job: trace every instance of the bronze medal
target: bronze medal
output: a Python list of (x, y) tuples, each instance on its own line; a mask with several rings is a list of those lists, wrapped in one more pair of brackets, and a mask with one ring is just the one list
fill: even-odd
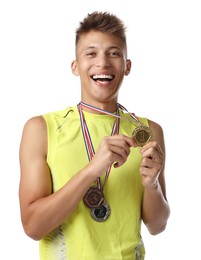
[(103, 222), (107, 220), (110, 215), (111, 212), (110, 207), (105, 201), (100, 205), (100, 206), (91, 210), (91, 215), (94, 220), (98, 222)]
[(102, 204), (104, 200), (104, 196), (102, 191), (99, 188), (95, 187), (90, 187), (89, 190), (88, 190), (83, 198), (83, 203), (84, 201), (85, 206), (92, 209), (97, 208)]
[(138, 146), (142, 147), (144, 145), (148, 142), (149, 142), (152, 137), (152, 133), (149, 127), (148, 127), (144, 125), (139, 125), (141, 126), (137, 126), (134, 130), (132, 134), (132, 136), (138, 145)]

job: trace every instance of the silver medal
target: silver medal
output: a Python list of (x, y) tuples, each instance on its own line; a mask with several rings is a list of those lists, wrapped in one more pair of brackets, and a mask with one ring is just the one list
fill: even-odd
[(106, 221), (108, 217), (109, 217), (111, 212), (110, 207), (106, 201), (104, 201), (99, 207), (91, 209), (91, 212), (90, 212), (93, 219), (98, 222), (102, 222)]

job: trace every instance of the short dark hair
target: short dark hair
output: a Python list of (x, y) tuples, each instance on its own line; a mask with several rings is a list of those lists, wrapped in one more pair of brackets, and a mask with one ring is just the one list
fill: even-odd
[(75, 42), (77, 46), (77, 44), (81, 36), (86, 33), (92, 30), (109, 33), (113, 34), (121, 38), (125, 45), (126, 47), (126, 36), (125, 31), (126, 33), (126, 28), (122, 20), (120, 19), (115, 15), (108, 12), (100, 12), (96, 11), (89, 14), (80, 22), (79, 26), (76, 30), (76, 37)]

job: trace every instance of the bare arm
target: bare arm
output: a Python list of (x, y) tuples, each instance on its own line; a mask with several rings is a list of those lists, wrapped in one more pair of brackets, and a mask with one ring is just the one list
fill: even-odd
[(46, 124), (43, 117), (36, 117), (29, 120), (25, 125), (22, 136), (20, 148), (20, 164), (21, 174), (19, 192), (22, 224), (27, 235), (36, 240), (38, 240), (42, 238), (68, 218), (79, 204), (89, 187), (97, 177), (103, 175), (109, 165), (115, 162), (117, 167), (122, 165), (125, 162), (130, 151), (130, 147), (135, 145), (130, 138), (123, 136), (118, 136), (106, 137), (101, 143), (95, 155), (91, 161), (86, 167), (82, 169), (59, 190), (52, 194), (52, 183), (50, 170), (46, 161), (47, 153), (47, 133)]
[(142, 218), (150, 233), (154, 235), (162, 232), (165, 228), (169, 217), (170, 211), (169, 205), (166, 196), (166, 189), (164, 172), (165, 164), (165, 147), (163, 133), (162, 129), (159, 125), (152, 121), (148, 121), (154, 137), (154, 142), (150, 142), (141, 149), (142, 157), (140, 172), (142, 176), (142, 182), (144, 186), (144, 193), (142, 209)]
[(35, 117), (27, 122), (24, 128), (20, 148), (20, 159), (21, 175), (19, 193), (21, 212), (22, 223), (27, 235), (37, 240), (41, 238), (64, 221), (72, 212), (76, 207), (90, 185), (94, 180), (94, 176), (90, 172), (90, 167), (81, 171), (62, 188), (57, 193), (52, 193), (52, 184), (50, 170), (46, 162), (47, 150), (47, 134), (46, 125), (42, 117)]

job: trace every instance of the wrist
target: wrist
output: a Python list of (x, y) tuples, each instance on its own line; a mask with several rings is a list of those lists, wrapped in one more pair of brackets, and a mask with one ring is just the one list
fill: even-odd
[(150, 186), (146, 186), (145, 189), (149, 191), (158, 191), (160, 187), (159, 181), (157, 180), (154, 184)]

